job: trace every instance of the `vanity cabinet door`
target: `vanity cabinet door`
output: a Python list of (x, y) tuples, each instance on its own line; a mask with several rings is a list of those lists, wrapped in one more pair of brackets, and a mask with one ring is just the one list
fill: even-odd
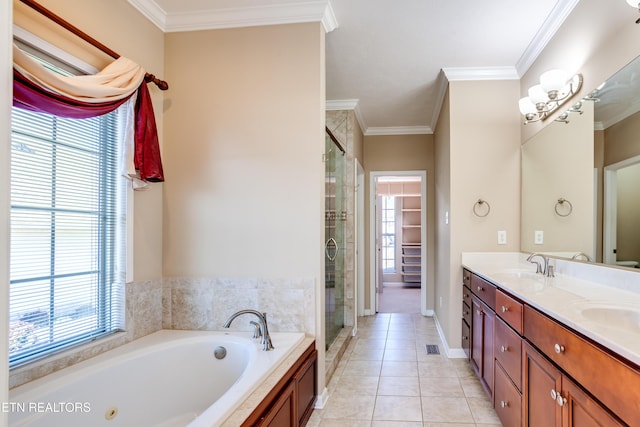
[(567, 377), (563, 375), (563, 394), (566, 399), (565, 408), (563, 419), (565, 427), (577, 427), (624, 426), (624, 424), (615, 418), (595, 400), (588, 395), (578, 386)]
[(524, 341), (523, 348), (523, 391), (524, 419), (523, 426), (528, 427), (550, 427), (562, 425), (562, 408), (557, 401), (557, 394), (561, 392), (562, 384), (562, 373), (528, 343)]
[(493, 371), (494, 367), (493, 346), (494, 333), (495, 313), (485, 304), (480, 299), (474, 295), (472, 298), (472, 343), (471, 354), (472, 366), (489, 395), (492, 396), (493, 384)]
[(520, 393), (500, 364), (496, 362), (495, 369), (494, 398), (494, 407), (503, 427), (521, 427), (522, 408), (521, 397)]

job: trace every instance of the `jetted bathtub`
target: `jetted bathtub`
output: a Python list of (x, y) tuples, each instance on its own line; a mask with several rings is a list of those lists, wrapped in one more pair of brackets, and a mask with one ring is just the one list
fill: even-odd
[[(264, 352), (259, 341), (250, 338), (250, 334), (241, 332), (189, 331), (162, 330), (62, 370), (10, 390), (10, 402), (4, 402), (3, 412), (9, 412), (9, 426), (57, 427), (118, 427), (125, 426), (138, 427), (219, 426), (247, 397), (286, 357), (304, 338), (304, 333), (271, 333), (275, 350)], [(222, 352), (221, 346), (226, 350), (226, 357), (218, 359)]]

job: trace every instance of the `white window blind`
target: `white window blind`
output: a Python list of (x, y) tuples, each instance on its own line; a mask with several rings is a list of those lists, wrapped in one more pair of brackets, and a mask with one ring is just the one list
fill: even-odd
[(124, 316), (123, 298), (126, 258), (126, 181), (119, 173), (120, 148), (118, 122), (118, 111), (99, 117), (87, 119), (68, 119), (14, 108), (12, 114), (11, 183), (10, 325), (9, 366), (17, 366), (122, 329)]

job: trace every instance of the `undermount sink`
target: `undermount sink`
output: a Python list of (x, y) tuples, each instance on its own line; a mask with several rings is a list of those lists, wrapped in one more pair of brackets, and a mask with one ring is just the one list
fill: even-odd
[(640, 309), (614, 306), (592, 306), (581, 310), (582, 316), (589, 320), (603, 323), (604, 325), (622, 329), (640, 330)]
[(500, 272), (501, 274), (515, 278), (520, 279), (525, 279), (544, 280), (544, 275), (540, 274), (527, 270), (505, 270)]
[(521, 269), (505, 269), (493, 274), (494, 278), (499, 281), (504, 281), (513, 285), (517, 285), (525, 290), (532, 291), (539, 291), (545, 288), (545, 276), (541, 274), (536, 273), (533, 271)]

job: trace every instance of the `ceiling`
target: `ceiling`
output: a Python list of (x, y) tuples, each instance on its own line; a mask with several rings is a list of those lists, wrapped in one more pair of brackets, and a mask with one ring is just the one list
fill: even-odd
[(520, 79), (579, 0), (539, 0), (532, 2), (521, 0), (485, 0), (481, 2), (466, 0), (295, 0), (127, 0), (165, 32), (185, 31), (302, 22), (322, 22), (326, 32), (326, 96), (328, 109), (354, 109), (365, 135), (433, 133), (448, 80)]

